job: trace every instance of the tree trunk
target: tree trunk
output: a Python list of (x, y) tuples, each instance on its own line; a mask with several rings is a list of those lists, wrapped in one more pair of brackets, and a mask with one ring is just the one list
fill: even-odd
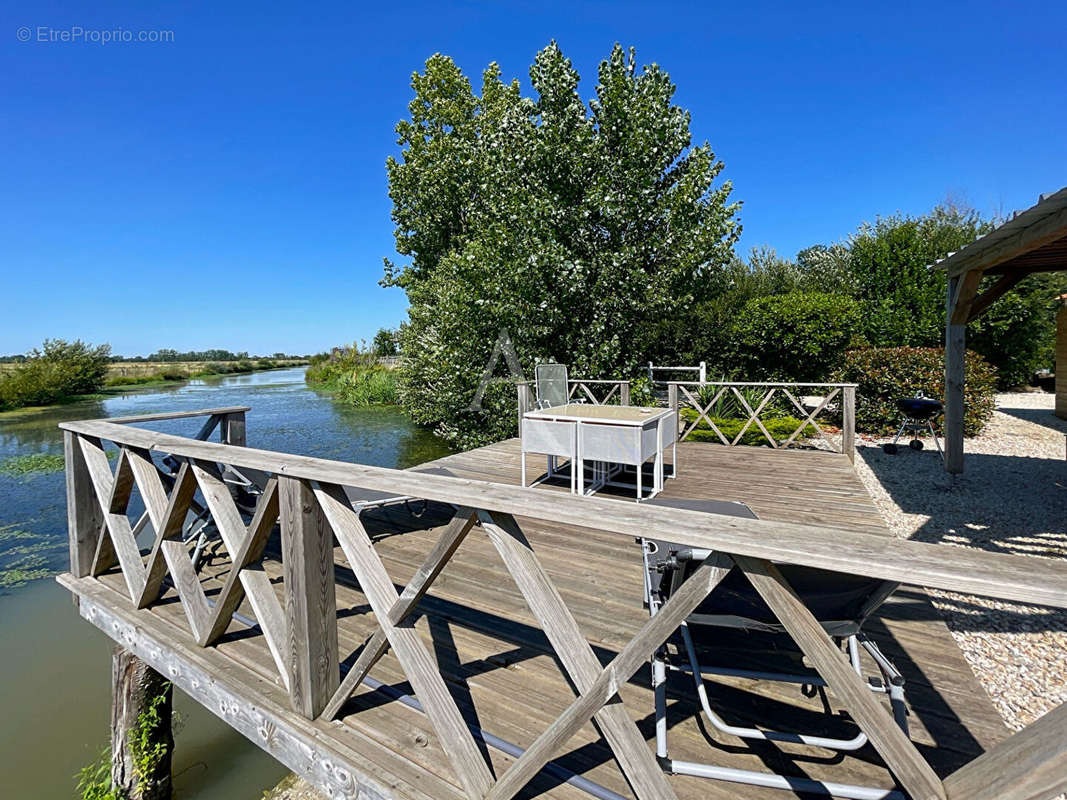
[[(130, 652), (119, 646), (114, 649), (112, 666), (113, 694), (111, 722), (112, 736), (112, 785), (132, 800), (171, 800), (171, 763), (173, 740), (171, 725), (172, 711), (172, 686), (166, 679)], [(147, 714), (159, 697), (164, 698), (155, 705), (158, 719), (142, 725), (142, 714)], [(149, 762), (143, 775), (138, 767), (138, 760)], [(152, 753), (148, 759), (144, 753)]]

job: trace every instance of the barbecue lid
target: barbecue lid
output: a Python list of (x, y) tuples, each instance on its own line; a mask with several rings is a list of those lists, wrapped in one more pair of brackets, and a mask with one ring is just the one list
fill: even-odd
[(909, 417), (914, 418), (926, 418), (931, 417), (941, 412), (943, 408), (943, 404), (939, 401), (935, 399), (919, 396), (914, 397), (904, 398), (897, 400), (897, 406), (900, 411)]

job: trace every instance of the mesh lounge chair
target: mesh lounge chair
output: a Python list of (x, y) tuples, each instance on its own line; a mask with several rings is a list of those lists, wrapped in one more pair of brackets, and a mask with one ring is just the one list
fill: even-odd
[[(657, 756), (667, 772), (861, 800), (880, 800), (903, 797), (898, 792), (669, 759), (667, 737), (666, 681), (669, 672), (687, 673), (691, 677), (705, 720), (722, 733), (748, 739), (797, 743), (843, 751), (854, 751), (866, 745), (867, 737), (861, 730), (847, 739), (730, 725), (714, 711), (705, 686), (703, 675), (720, 675), (800, 684), (806, 687), (826, 686), (822, 679), (799, 663), (799, 653), (780, 622), (736, 566), (652, 658), (652, 676), (655, 699)], [(829, 635), (845, 644), (852, 666), (861, 677), (860, 649), (866, 650), (881, 672), (881, 678), (867, 678), (872, 691), (888, 694), (896, 722), (907, 733), (902, 677), (895, 667), (861, 631), (864, 621), (895, 591), (897, 583), (781, 563), (778, 568)], [(770, 635), (783, 651), (783, 665), (798, 664), (792, 672), (717, 667), (701, 664), (700, 653), (712, 648), (711, 628), (731, 628)], [(655, 539), (641, 539), (645, 570), (645, 600), (652, 616), (711, 552)], [(757, 518), (745, 504), (721, 501), (654, 498), (651, 504), (742, 517)], [(672, 647), (678, 656), (672, 662), (670, 652)]]

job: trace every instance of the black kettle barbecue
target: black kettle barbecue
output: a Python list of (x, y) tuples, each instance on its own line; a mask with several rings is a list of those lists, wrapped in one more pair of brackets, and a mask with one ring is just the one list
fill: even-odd
[(897, 442), (906, 430), (914, 436), (908, 444), (913, 450), (923, 450), (923, 442), (915, 436), (928, 430), (933, 438), (939, 453), (943, 456), (940, 444), (933, 426), (933, 420), (943, 411), (943, 404), (938, 400), (924, 397), (921, 391), (914, 396), (897, 400), (897, 406), (904, 419), (893, 442), (883, 445), (883, 451), (891, 455), (898, 453)]

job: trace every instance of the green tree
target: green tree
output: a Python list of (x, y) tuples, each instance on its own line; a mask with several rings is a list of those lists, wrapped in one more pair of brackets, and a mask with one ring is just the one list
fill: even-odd
[(410, 117), (396, 126), (402, 157), (387, 162), (398, 253), (411, 259), (403, 268), (386, 261), (385, 285), (403, 287), (409, 298), (409, 321), (400, 331), (406, 363), (400, 382), (400, 399), (415, 419), (460, 444), (474, 444), (513, 432), (513, 390), (501, 384), (490, 386), (479, 409), (468, 408), (501, 328), (508, 330), (525, 370), (538, 359), (553, 358), (570, 364), (575, 375), (594, 377), (634, 374), (660, 336), (660, 320), (683, 313), (710, 294), (714, 274), (729, 261), (739, 232), (738, 203), (729, 203), (730, 183), (716, 181), (723, 167), (707, 144), (692, 146), (688, 113), (672, 103), (675, 86), (656, 64), (637, 70), (633, 51), (616, 46), (600, 66), (594, 100), (586, 105), (578, 92), (579, 74), (554, 43), (537, 54), (530, 75), (535, 97), (522, 97), (517, 82), (504, 83), (495, 63), (484, 72), (480, 96), (450, 58), (438, 54), (427, 61), (425, 72), (414, 76)]
[(372, 339), (371, 352), (376, 356), (397, 356), (396, 331), (381, 327)]
[(714, 375), (746, 379), (745, 367), (736, 361), (737, 348), (734, 337), (734, 324), (743, 314), (746, 303), (754, 299), (808, 290), (807, 277), (799, 264), (780, 256), (772, 247), (758, 247), (751, 250), (747, 261), (735, 256), (724, 264), (709, 272), (702, 291), (703, 298), (688, 308), (667, 316), (660, 322), (658, 342), (648, 351), (656, 360), (693, 365), (704, 360)]
[[(965, 246), (994, 227), (994, 221), (984, 219), (975, 211), (944, 203), (922, 217), (891, 216), (863, 226), (847, 241), (847, 251), (840, 246), (808, 248), (798, 259), (815, 277), (828, 277), (863, 303), (862, 339), (876, 347), (937, 347), (943, 345), (945, 316), (946, 274), (931, 267), (937, 260)], [(1036, 369), (1050, 365), (1054, 328), (1054, 298), (1062, 281), (1053, 276), (1032, 276), (999, 299), (968, 329), (968, 347), (983, 355), (997, 370), (999, 387), (1005, 388), (1025, 383)], [(982, 285), (983, 290), (997, 279), (990, 276)]]
[(930, 213), (920, 217), (896, 215), (864, 224), (849, 240), (849, 265), (856, 297), (865, 304), (863, 336), (873, 345), (884, 347), (900, 346), (933, 347), (943, 343), (946, 284), (945, 273), (929, 267), (950, 252), (958, 250), (992, 227), (991, 223), (982, 220), (977, 212), (946, 204), (934, 208)]

